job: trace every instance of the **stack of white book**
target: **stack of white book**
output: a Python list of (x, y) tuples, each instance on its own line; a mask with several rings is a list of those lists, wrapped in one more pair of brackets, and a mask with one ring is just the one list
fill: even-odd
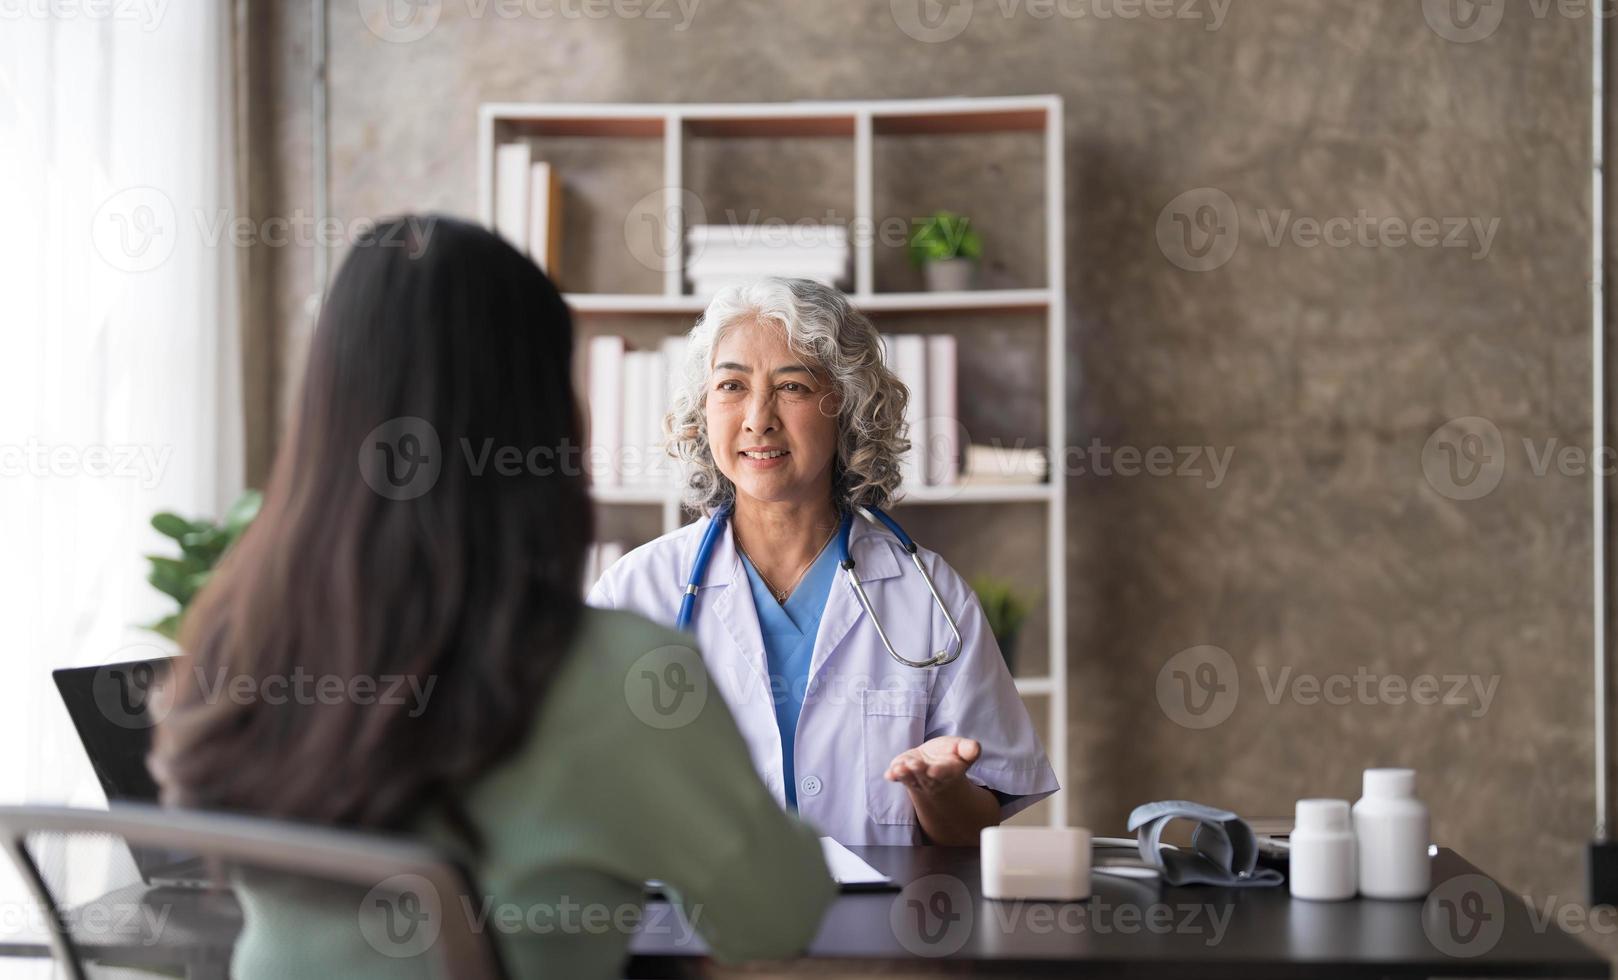
[(1042, 448), (1007, 447), (999, 445), (971, 445), (966, 450), (963, 483), (971, 485), (1000, 486), (1041, 484), (1048, 481), (1048, 452)]
[(903, 486), (907, 488), (926, 486), (950, 486), (959, 482), (961, 470), (962, 429), (958, 422), (957, 343), (953, 335), (932, 335), (894, 334), (885, 336), (887, 363), (909, 390), (906, 418), (912, 448), (902, 461)]
[(554, 282), (559, 281), (560, 269), (561, 209), (561, 189), (558, 175), (548, 162), (532, 160), (530, 144), (517, 142), (499, 145), (496, 149), (494, 218), (496, 231), (516, 248), (528, 254)]
[(688, 228), (686, 244), (686, 273), (695, 296), (710, 298), (721, 288), (769, 276), (812, 279), (830, 286), (847, 286), (850, 253), (846, 227), (838, 225), (784, 224), (762, 224), (744, 225), (699, 225)]
[(590, 462), (594, 485), (604, 487), (672, 489), (678, 474), (665, 447), (664, 425), (687, 348), (686, 336), (665, 337), (657, 349), (635, 350), (621, 336), (603, 335), (591, 339), (588, 356), (590, 424)]

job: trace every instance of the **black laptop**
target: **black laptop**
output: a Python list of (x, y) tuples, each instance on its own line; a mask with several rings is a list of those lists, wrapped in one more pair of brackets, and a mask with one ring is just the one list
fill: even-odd
[[(90, 667), (58, 669), (51, 674), (87, 755), (111, 805), (122, 802), (159, 803), (159, 790), (145, 762), (151, 746), (151, 731), (159, 720), (153, 699), (169, 674), (172, 657)], [(194, 855), (165, 849), (130, 847), (135, 864), (145, 883), (155, 886), (204, 887), (208, 884), (204, 862)]]

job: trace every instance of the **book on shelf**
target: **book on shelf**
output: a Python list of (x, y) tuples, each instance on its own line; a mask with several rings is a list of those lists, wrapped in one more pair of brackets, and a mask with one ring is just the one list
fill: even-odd
[(530, 146), (524, 142), (500, 144), (496, 149), (495, 200), (495, 231), (520, 251), (528, 251), (529, 215), (529, 200), (532, 163)]
[(532, 160), (531, 147), (525, 141), (500, 144), (495, 151), (495, 175), (494, 230), (520, 251), (530, 256), (554, 281), (558, 280), (561, 254), (561, 189), (559, 176), (548, 162)]
[(561, 276), (561, 186), (559, 177), (552, 165), (542, 160), (531, 164), (529, 190), (529, 218), (528, 247), (530, 256), (554, 283), (559, 283)]
[(850, 254), (846, 227), (838, 225), (809, 225), (758, 224), (754, 225), (698, 225), (688, 229), (686, 237), (686, 275), (696, 296), (710, 296), (723, 287), (770, 276), (812, 279), (835, 288), (848, 284)]
[(911, 447), (901, 460), (901, 471), (904, 486), (919, 487), (927, 484), (927, 469), (925, 457), (928, 444), (926, 423), (927, 379), (927, 337), (911, 334), (889, 335), (887, 340), (891, 359), (891, 368), (908, 390), (909, 396), (906, 403), (905, 420)]
[(908, 390), (905, 418), (911, 449), (900, 462), (903, 484), (908, 487), (955, 485), (960, 482), (962, 430), (958, 412), (958, 342), (953, 335), (890, 334), (884, 337), (886, 363)]
[(591, 338), (588, 350), (588, 367), (590, 424), (589, 449), (595, 485), (605, 487), (622, 487), (621, 453), (623, 442), (624, 372), (625, 342), (621, 336), (604, 335)]
[(961, 430), (958, 419), (957, 390), (957, 340), (952, 334), (927, 336), (926, 342), (927, 381), (925, 391), (927, 423), (925, 454), (927, 483), (934, 486), (948, 486), (958, 483), (961, 470)]
[(969, 445), (965, 452), (965, 470), (961, 482), (967, 485), (996, 486), (1041, 484), (1047, 482), (1048, 468), (1048, 452), (1042, 448), (1007, 447), (995, 445)]
[(675, 469), (664, 445), (664, 425), (689, 341), (682, 335), (665, 338), (656, 349), (632, 350), (621, 336), (602, 335), (591, 339), (588, 369), (591, 422), (590, 455), (594, 485), (605, 488), (672, 489)]

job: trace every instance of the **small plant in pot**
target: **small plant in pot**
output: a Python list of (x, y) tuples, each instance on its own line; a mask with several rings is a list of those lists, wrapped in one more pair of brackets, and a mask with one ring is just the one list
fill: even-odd
[(968, 217), (948, 211), (940, 211), (918, 223), (909, 245), (911, 261), (923, 270), (927, 288), (931, 291), (964, 291), (974, 288), (982, 246), (981, 238), (972, 227)]
[(150, 520), (153, 528), (179, 545), (180, 556), (146, 555), (151, 567), (148, 580), (153, 586), (176, 601), (179, 607), (177, 611), (146, 627), (171, 640), (176, 639), (184, 615), (194, 597), (207, 582), (221, 558), (243, 533), (258, 514), (262, 501), (259, 490), (247, 490), (235, 502), (221, 522), (206, 519), (190, 520), (169, 512), (158, 513)]
[(1018, 595), (1011, 584), (1003, 580), (987, 577), (980, 577), (972, 580), (971, 585), (980, 600), (988, 624), (998, 644), (1009, 669), (1014, 673), (1018, 637), (1032, 605)]

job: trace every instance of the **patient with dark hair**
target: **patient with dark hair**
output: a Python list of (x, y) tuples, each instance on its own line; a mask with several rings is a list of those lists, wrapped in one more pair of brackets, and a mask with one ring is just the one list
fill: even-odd
[[(407, 217), (383, 223), (353, 247), (332, 286), (317, 327), (295, 416), (265, 492), (263, 509), (184, 621), (172, 706), (158, 732), (151, 761), (168, 803), (423, 838), (458, 858), (485, 894), (470, 897), (474, 909), (603, 908), (607, 929), (564, 928), (557, 916), (526, 915), (523, 929), (496, 932), (500, 955), (512, 976), (619, 977), (634, 917), (647, 879), (659, 878), (721, 959), (781, 957), (805, 947), (834, 891), (813, 832), (780, 809), (755, 774), (731, 713), (710, 687), (690, 639), (630, 614), (586, 608), (581, 593), (586, 551), (593, 538), (592, 507), (579, 453), (584, 425), (571, 377), (574, 338), (569, 310), (537, 266), (489, 231), (444, 217)], [(427, 976), (428, 961), (376, 947), (385, 909), (362, 909), (363, 892), (312, 888), (260, 875), (240, 882), (246, 923), (233, 963), (236, 976)], [(308, 674), (341, 679), (343, 698), (291, 696), (287, 679)], [(253, 679), (245, 688), (284, 696), (219, 697), (218, 677)]]

